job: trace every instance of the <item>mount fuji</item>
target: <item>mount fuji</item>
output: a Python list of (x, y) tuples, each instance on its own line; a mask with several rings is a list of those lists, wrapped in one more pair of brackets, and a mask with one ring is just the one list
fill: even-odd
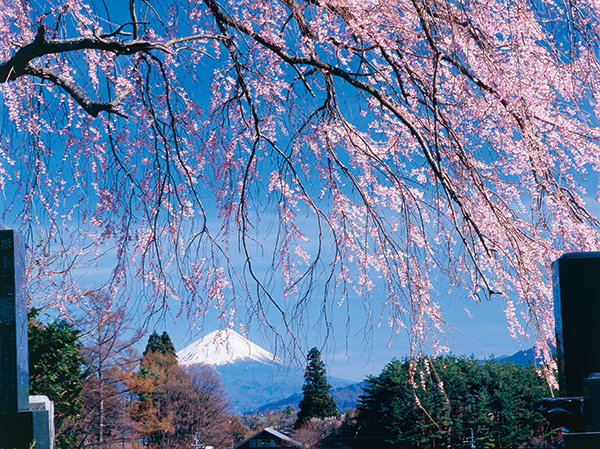
[(248, 340), (231, 329), (227, 329), (213, 332), (186, 347), (177, 353), (180, 365), (185, 366), (197, 364), (206, 364), (214, 367), (239, 363), (256, 363), (269, 364), (274, 363), (279, 364), (274, 355)]
[[(304, 381), (302, 369), (285, 364), (268, 351), (255, 344), (232, 330), (227, 329), (213, 332), (184, 348), (177, 353), (180, 365), (184, 367), (199, 364), (209, 365), (220, 374), (222, 386), (229, 395), (231, 400), (232, 412), (241, 413), (253, 411), (268, 403), (275, 403), (300, 392)], [(330, 383), (336, 387), (343, 387), (354, 383), (341, 379), (329, 378)]]

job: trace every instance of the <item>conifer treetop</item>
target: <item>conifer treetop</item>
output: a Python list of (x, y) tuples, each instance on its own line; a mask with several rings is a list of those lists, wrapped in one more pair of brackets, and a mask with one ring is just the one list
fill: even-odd
[(330, 385), (327, 380), (326, 369), (324, 362), (322, 361), (320, 351), (316, 348), (312, 348), (309, 352), (307, 358), (308, 361), (304, 376), (305, 381), (302, 388), (303, 392), (303, 398), (300, 403), (296, 422), (294, 428), (300, 428), (304, 423), (312, 418), (317, 418), (321, 419), (340, 416), (335, 401), (330, 393)]

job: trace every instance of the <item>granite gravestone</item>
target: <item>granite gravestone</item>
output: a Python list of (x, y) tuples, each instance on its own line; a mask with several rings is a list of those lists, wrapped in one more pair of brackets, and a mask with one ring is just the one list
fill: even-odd
[(14, 231), (0, 227), (0, 448), (9, 449), (29, 449), (34, 441), (36, 449), (54, 449), (54, 440), (53, 403), (46, 396), (29, 396), (28, 346), (27, 329), (27, 315), (25, 285), (25, 261), (24, 244), (19, 234)]
[(581, 396), (583, 392), (583, 379), (587, 378), (592, 372), (600, 372), (600, 346), (597, 342), (600, 322), (600, 252), (590, 252), (588, 253), (568, 253), (559, 258), (553, 265), (553, 278), (558, 368), (558, 377), (561, 396), (570, 397)]
[(29, 396), (29, 408), (33, 416), (33, 433), (36, 444), (35, 449), (54, 449), (55, 432), (54, 425), (54, 404), (48, 397), (41, 395)]
[(568, 449), (600, 449), (600, 347), (597, 343), (598, 327), (600, 320), (600, 251), (588, 253), (568, 253), (559, 258), (553, 265), (553, 281), (559, 389), (561, 397), (544, 399), (540, 410), (553, 426), (563, 428), (563, 443), (560, 447)]
[(7, 448), (28, 448), (33, 439), (33, 416), (29, 409), (29, 394), (28, 361), (24, 252), (23, 242), (18, 234), (12, 230), (1, 228), (0, 233), (0, 447)]

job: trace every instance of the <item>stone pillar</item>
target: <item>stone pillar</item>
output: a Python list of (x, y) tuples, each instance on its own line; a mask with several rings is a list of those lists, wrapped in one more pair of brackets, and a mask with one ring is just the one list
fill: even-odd
[(24, 249), (22, 241), (18, 235), (13, 230), (0, 230), (0, 374), (0, 388), (2, 392), (0, 399), (0, 412), (11, 412), (28, 410), (29, 406), (28, 399), (29, 393), (27, 328), (25, 282)]
[(0, 448), (28, 449), (33, 439), (33, 416), (29, 409), (28, 349), (25, 283), (25, 260), (23, 240), (15, 231), (0, 227)]
[(36, 443), (35, 449), (54, 449), (55, 436), (54, 421), (54, 404), (48, 397), (41, 395), (29, 396), (29, 407), (33, 417), (33, 432)]
[(587, 378), (592, 372), (600, 372), (600, 345), (597, 344), (599, 332), (600, 318), (600, 252), (590, 252), (588, 253), (568, 253), (559, 258), (553, 265), (553, 279), (559, 384), (561, 396), (568, 397), (583, 396), (583, 379)]
[[(600, 449), (600, 354), (600, 347), (597, 343), (600, 318), (600, 251), (588, 253), (568, 253), (559, 258), (553, 265), (553, 280), (559, 385), (561, 398), (549, 399), (551, 406), (546, 408), (546, 415), (550, 420), (552, 413), (560, 418), (556, 423), (567, 428), (563, 435), (565, 449)], [(572, 410), (562, 407), (561, 401), (569, 401), (574, 404), (580, 404), (579, 410)]]

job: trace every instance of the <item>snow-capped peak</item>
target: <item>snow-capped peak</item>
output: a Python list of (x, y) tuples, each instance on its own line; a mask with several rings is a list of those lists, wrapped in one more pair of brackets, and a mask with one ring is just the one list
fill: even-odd
[(217, 366), (229, 364), (242, 361), (255, 361), (266, 364), (278, 361), (274, 355), (248, 340), (231, 329), (215, 331), (205, 336), (199, 340), (189, 345), (177, 353), (180, 365), (207, 364), (213, 366)]

